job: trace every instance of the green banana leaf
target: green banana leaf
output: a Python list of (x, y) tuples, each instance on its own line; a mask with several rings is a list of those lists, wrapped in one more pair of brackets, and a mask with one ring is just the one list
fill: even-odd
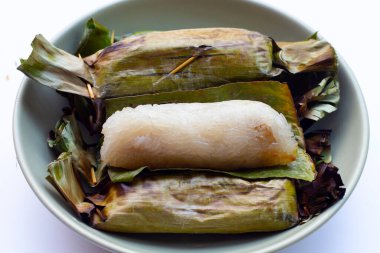
[(314, 40), (318, 40), (318, 31), (315, 32), (307, 38), (307, 40), (314, 39)]
[(296, 194), (293, 182), (287, 179), (276, 179), (264, 181), (249, 181), (237, 178), (197, 173), (183, 173), (179, 174), (161, 174), (137, 179), (129, 184), (112, 184), (106, 194), (88, 199), (93, 200), (95, 204), (102, 207), (100, 214), (94, 213), (92, 223), (95, 228), (112, 232), (145, 233), (236, 233), (283, 230), (298, 224), (298, 215)]
[[(78, 170), (90, 186), (95, 186), (102, 180), (105, 175), (105, 164), (102, 164), (97, 158), (96, 150), (89, 150), (83, 140), (81, 131), (73, 114), (65, 114), (57, 123), (54, 130), (48, 140), (48, 145), (55, 150), (58, 154), (65, 153), (70, 154), (72, 163), (76, 170)], [(94, 175), (92, 175), (92, 170), (94, 170)]]
[(79, 44), (78, 49), (75, 54), (77, 55), (81, 55), (82, 57), (86, 57), (106, 47), (110, 46), (113, 42), (112, 43), (111, 33), (107, 28), (92, 18), (87, 21), (85, 26), (83, 34)]
[[(201, 28), (170, 31), (141, 33), (129, 36), (83, 59), (74, 56), (57, 48), (38, 34), (32, 43), (33, 51), (27, 60), (22, 60), (18, 69), (42, 84), (61, 91), (87, 96), (86, 83), (92, 84), (95, 95), (101, 98), (105, 98), (181, 90), (191, 90), (217, 86), (227, 83), (243, 81), (266, 80), (276, 77), (285, 71), (293, 73), (316, 71), (327, 71), (336, 70), (336, 59), (334, 49), (326, 42), (312, 39), (300, 42), (277, 43), (280, 47), (274, 44), (272, 39), (259, 33), (242, 29), (228, 28)], [(174, 74), (173, 70), (192, 57), (192, 62), (181, 68)]]
[(132, 171), (115, 168), (108, 168), (108, 174), (112, 182), (124, 182), (124, 183), (133, 181), (135, 177), (142, 173), (143, 171), (148, 172), (157, 172), (170, 170), (171, 171), (200, 171), (223, 174), (228, 175), (239, 178), (252, 180), (255, 179), (280, 178), (287, 178), (298, 179), (310, 182), (314, 180), (316, 172), (315, 167), (313, 162), (305, 150), (298, 148), (297, 153), (297, 159), (288, 165), (268, 167), (259, 169), (249, 170), (227, 171), (220, 171), (209, 169), (178, 168), (162, 169), (151, 169), (148, 167), (143, 167)]
[(297, 113), (293, 103), (293, 99), (289, 89), (286, 84), (274, 81), (257, 81), (253, 82), (240, 82), (227, 84), (217, 87), (213, 87), (199, 90), (187, 91), (177, 91), (160, 93), (134, 96), (127, 96), (116, 98), (106, 99), (105, 102), (107, 118), (117, 111), (121, 110), (125, 107), (136, 107), (137, 105), (152, 104), (177, 103), (184, 103), (199, 102), (203, 103), (210, 102), (217, 102), (229, 100), (251, 100), (263, 102), (269, 105), (278, 112), (283, 114), (289, 123), (299, 124), (298, 123)]
[[(27, 60), (21, 59), (21, 63), (18, 67), (19, 70), (35, 81), (59, 91), (85, 96), (89, 97), (85, 82), (82, 80), (92, 80), (89, 67), (83, 60), (60, 49), (59, 49), (50, 43), (41, 35), (37, 35), (32, 43), (33, 50)], [(93, 91), (97, 95), (96, 90)]]
[[(173, 173), (169, 175), (160, 174), (137, 179), (127, 184), (109, 184), (107, 188), (100, 193), (93, 195), (86, 195), (81, 186), (72, 164), (71, 155), (63, 152), (58, 158), (48, 166), (48, 180), (66, 200), (83, 220), (89, 223), (97, 229), (115, 232), (148, 233), (238, 233), (264, 231), (274, 231), (286, 229), (298, 223), (297, 199), (294, 183), (287, 179), (277, 179), (262, 181), (249, 181), (215, 174), (191, 173), (181, 172), (180, 176)], [(143, 195), (144, 201), (140, 201)]]
[(340, 92), (339, 83), (337, 79), (333, 77), (327, 77), (322, 80), (318, 85), (318, 86), (305, 93), (299, 103), (300, 107), (299, 110), (301, 118), (311, 119), (309, 120), (317, 121), (326, 116), (325, 115), (333, 112), (337, 110), (337, 106), (340, 100)]
[[(159, 171), (157, 170), (151, 170), (147, 166), (134, 170), (126, 170), (114, 168), (108, 168), (108, 174), (112, 182), (117, 183), (127, 183), (131, 182), (139, 175), (144, 171), (148, 170), (151, 171)], [(180, 170), (187, 170), (185, 169), (177, 169)], [(171, 169), (169, 170), (173, 170), (175, 169)], [(190, 170), (192, 169), (187, 169)]]
[(64, 152), (54, 161), (48, 165), (48, 175), (47, 179), (57, 190), (66, 200), (73, 208), (77, 213), (80, 217), (86, 216), (88, 218), (95, 207), (94, 205), (85, 201), (86, 196), (81, 185), (80, 184), (72, 164), (72, 156), (70, 153)]

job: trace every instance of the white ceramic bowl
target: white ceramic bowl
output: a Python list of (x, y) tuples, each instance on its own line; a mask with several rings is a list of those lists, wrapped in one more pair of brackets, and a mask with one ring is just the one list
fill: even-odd
[[(47, 134), (54, 126), (66, 101), (54, 91), (41, 85), (37, 85), (32, 81), (26, 78), (21, 86), (15, 106), (14, 117), (14, 140), (18, 161), (28, 182), (38, 197), (52, 213), (74, 230), (103, 248), (118, 252), (166, 252), (218, 253), (243, 252), (271, 252), (287, 246), (299, 240), (317, 229), (335, 214), (351, 194), (361, 174), (366, 158), (369, 136), (369, 127), (366, 108), (358, 83), (346, 63), (339, 56), (340, 62), (339, 77), (341, 85), (341, 101), (338, 111), (324, 119), (319, 126), (333, 129), (332, 142), (334, 163), (338, 166), (347, 189), (344, 199), (308, 223), (280, 233), (256, 233), (237, 235), (125, 235), (106, 233), (91, 228), (78, 220), (69, 207), (51, 186), (45, 180), (47, 164), (54, 159), (46, 143)], [(108, 27), (115, 29), (116, 34), (144, 30), (164, 30), (195, 27), (240, 27), (258, 31), (270, 36), (277, 40), (303, 40), (315, 31), (288, 16), (270, 8), (251, 2), (237, 0), (231, 1), (217, 1), (213, 0), (195, 1), (158, 0), (152, 1), (140, 0), (122, 2), (98, 11), (79, 21), (56, 39), (55, 44), (59, 47), (72, 52), (74, 51), (86, 20), (90, 17), (94, 17)]]

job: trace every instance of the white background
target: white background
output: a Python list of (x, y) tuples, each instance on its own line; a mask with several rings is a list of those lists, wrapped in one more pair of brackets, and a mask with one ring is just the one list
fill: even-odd
[[(35, 34), (41, 33), (49, 39), (54, 38), (59, 32), (82, 16), (115, 1), (73, 0), (58, 1), (26, 0), (0, 1), (0, 155), (0, 252), (34, 252), (45, 253), (49, 252), (96, 253), (105, 252), (79, 236), (54, 217), (38, 200), (24, 178), (17, 164), (12, 139), (12, 117), (14, 101), (23, 75), (15, 69), (19, 58), (28, 56), (30, 49), (29, 45)], [(380, 6), (375, 0), (347, 1), (319, 0), (312, 1), (278, 0), (262, 1), (294, 16), (317, 30), (334, 45), (352, 68), (360, 84), (368, 106), (371, 129), (370, 146), (367, 163), (360, 181), (354, 192), (343, 208), (324, 226), (308, 237), (280, 252), (283, 253), (298, 252), (321, 253), (339, 252), (352, 253), (380, 252), (379, 242), (380, 238), (380, 191), (379, 187), (380, 173), (380, 112), (380, 88)]]

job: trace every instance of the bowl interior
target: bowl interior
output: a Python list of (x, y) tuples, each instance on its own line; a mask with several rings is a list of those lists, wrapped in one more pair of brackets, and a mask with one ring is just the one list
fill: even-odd
[[(313, 231), (329, 219), (343, 204), (354, 188), (363, 168), (366, 156), (369, 136), (367, 114), (362, 96), (358, 84), (346, 64), (341, 60), (339, 74), (341, 86), (341, 102), (338, 111), (324, 119), (317, 127), (333, 129), (332, 144), (334, 162), (339, 168), (347, 188), (345, 199), (308, 223), (280, 233), (255, 233), (239, 235), (157, 235), (153, 234), (129, 235), (111, 234), (95, 230), (78, 220), (69, 207), (51, 186), (45, 180), (47, 164), (55, 159), (46, 144), (47, 133), (53, 128), (66, 101), (54, 91), (26, 79), (22, 85), (15, 105), (14, 120), (14, 138), (18, 160), (29, 183), (39, 198), (56, 216), (80, 234), (101, 246), (110, 250), (124, 252), (219, 252), (267, 252), (277, 250), (298, 240)], [(197, 27), (236, 27), (259, 31), (278, 40), (302, 40), (314, 32), (293, 19), (270, 8), (246, 1), (217, 1), (213, 0), (193, 1), (158, 0), (154, 1), (141, 0), (121, 2), (92, 14), (76, 23), (55, 40), (55, 45), (70, 52), (75, 51), (85, 22), (89, 17), (94, 17), (107, 26), (114, 29), (116, 34), (145, 30), (164, 30)]]

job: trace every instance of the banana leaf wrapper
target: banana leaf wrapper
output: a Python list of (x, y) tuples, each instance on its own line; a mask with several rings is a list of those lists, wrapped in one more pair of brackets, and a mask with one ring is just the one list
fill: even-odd
[(97, 207), (102, 207), (102, 211), (94, 214), (92, 218), (92, 225), (97, 229), (115, 232), (140, 233), (237, 233), (269, 231), (276, 231), (290, 228), (298, 223), (297, 197), (293, 182), (287, 179), (275, 179), (267, 181), (248, 181), (236, 178), (203, 174), (192, 173), (182, 174), (172, 174), (152, 176), (135, 180), (130, 184), (112, 184), (107, 194), (88, 197)]
[(296, 160), (286, 165), (276, 166), (261, 168), (257, 168), (250, 170), (244, 170), (226, 171), (207, 169), (181, 168), (155, 169), (152, 169), (148, 167), (144, 167), (134, 170), (128, 170), (117, 168), (109, 168), (108, 173), (109, 177), (112, 182), (122, 182), (126, 183), (131, 182), (138, 176), (144, 173), (147, 174), (163, 172), (168, 170), (173, 171), (179, 171), (208, 172), (227, 175), (239, 178), (251, 180), (257, 179), (280, 178), (287, 178), (303, 180), (310, 182), (315, 179), (316, 172), (314, 163), (304, 149), (298, 147)]
[[(248, 179), (273, 178), (277, 177), (299, 179), (307, 181), (312, 181), (315, 177), (316, 172), (314, 164), (304, 149), (304, 139), (302, 130), (299, 126), (296, 109), (295, 109), (292, 96), (287, 84), (274, 81), (255, 81), (253, 82), (245, 82), (225, 84), (221, 86), (191, 91), (178, 91), (136, 96), (130, 96), (108, 99), (105, 100), (106, 113), (108, 117), (116, 111), (128, 106), (131, 107), (146, 104), (181, 103), (200, 102), (216, 102), (235, 99), (244, 100), (256, 100), (268, 104), (278, 112), (283, 114), (291, 126), (295, 136), (300, 146), (297, 152), (297, 157), (295, 161), (285, 166), (275, 166), (252, 170), (241, 170), (225, 173), (233, 176)], [(108, 173), (112, 181), (117, 182), (129, 182), (142, 172), (153, 171), (147, 167), (143, 167), (132, 171), (127, 171), (117, 168), (108, 169)], [(170, 170), (195, 170), (190, 168), (170, 168)]]
[(287, 84), (274, 81), (256, 81), (252, 82), (238, 82), (225, 84), (221, 86), (189, 91), (178, 91), (132, 96), (126, 96), (108, 99), (105, 100), (106, 112), (106, 116), (107, 118), (117, 111), (121, 110), (125, 107), (136, 107), (137, 105), (152, 104), (179, 103), (188, 103), (195, 102), (202, 103), (217, 102), (231, 100), (246, 100), (259, 101), (269, 105), (278, 112), (283, 114), (289, 123), (293, 123), (297, 124), (298, 120), (297, 116), (297, 112), (294, 105), (292, 96)]
[(295, 73), (314, 71), (328, 71), (336, 69), (336, 59), (334, 50), (328, 42), (311, 39), (304, 42), (291, 42), (284, 44), (285, 51), (277, 46), (273, 39), (259, 33), (242, 29), (228, 28), (202, 28), (200, 29), (189, 29), (159, 32), (149, 32), (132, 35), (92, 55), (82, 59), (57, 48), (46, 40), (42, 35), (37, 35), (32, 43), (33, 51), (27, 60), (23, 60), (18, 68), (28, 76), (43, 84), (58, 90), (89, 97), (85, 83), (90, 83), (96, 96), (101, 98), (105, 98), (180, 90), (193, 90), (216, 86), (231, 82), (243, 81), (264, 80), (270, 79), (279, 75), (284, 71)]
[(276, 45), (281, 49), (275, 51), (274, 57), (274, 61), (277, 65), (281, 66), (293, 74), (297, 73), (312, 72), (319, 72), (323, 69), (323, 72), (336, 72), (338, 62), (337, 57), (334, 50), (326, 41), (320, 40), (315, 36), (312, 36), (308, 39), (303, 41), (293, 42), (278, 42)]

